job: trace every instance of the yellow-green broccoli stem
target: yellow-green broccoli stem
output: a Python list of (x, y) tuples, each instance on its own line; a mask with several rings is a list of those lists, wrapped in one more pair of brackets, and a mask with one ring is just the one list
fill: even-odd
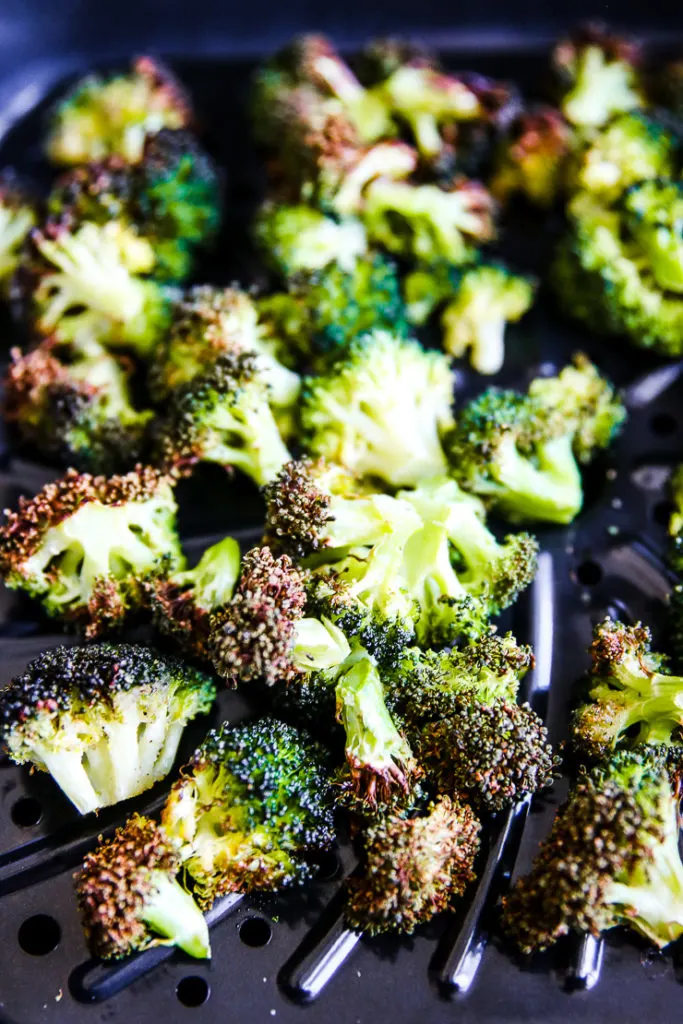
[(296, 669), (301, 672), (327, 671), (336, 668), (344, 663), (351, 653), (350, 645), (342, 630), (329, 619), (324, 616), (320, 619), (306, 617), (299, 619), (295, 625), (294, 643), (292, 648), (291, 659)]
[(572, 437), (567, 435), (540, 442), (535, 449), (534, 462), (519, 453), (513, 440), (503, 442), (497, 460), (490, 468), (495, 482), (490, 490), (497, 505), (511, 522), (544, 521), (567, 524), (573, 521), (583, 506), (583, 491), (580, 471), (572, 451)]
[(140, 919), (155, 933), (167, 941), (169, 945), (175, 945), (194, 958), (203, 959), (210, 958), (211, 954), (208, 926), (204, 917), (190, 894), (174, 879), (169, 878), (165, 873), (158, 871), (151, 874), (152, 893), (147, 897)]
[(356, 161), (352, 166), (340, 173), (341, 180), (329, 201), (332, 210), (341, 217), (348, 217), (359, 214), (362, 210), (364, 193), (370, 182), (377, 179), (388, 180), (399, 180), (407, 178), (417, 167), (417, 155), (411, 147), (399, 142), (379, 142), (365, 151), (361, 151)]

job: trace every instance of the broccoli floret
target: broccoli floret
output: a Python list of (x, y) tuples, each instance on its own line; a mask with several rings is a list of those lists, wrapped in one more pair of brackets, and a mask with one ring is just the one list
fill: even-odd
[(683, 465), (679, 465), (674, 471), (670, 480), (670, 495), (673, 507), (668, 523), (670, 540), (669, 551), (669, 562), (672, 568), (679, 574), (683, 575)]
[(311, 879), (314, 869), (309, 860), (311, 854), (328, 849), (334, 841), (330, 788), (324, 767), (324, 751), (304, 732), (273, 718), (267, 718), (234, 727), (226, 723), (208, 735), (174, 786), (163, 809), (162, 821), (169, 838), (177, 845), (184, 868), (195, 884), (199, 905), (207, 908), (220, 896), (235, 891), (275, 890)]
[(528, 395), (491, 388), (465, 406), (450, 438), (451, 471), (462, 487), (479, 495), (512, 522), (539, 520), (560, 523), (570, 523), (581, 509), (583, 498), (579, 463), (587, 463), (602, 448), (607, 446), (625, 418), (625, 410), (608, 383), (585, 357), (579, 356), (555, 378), (539, 378), (532, 382)]
[(11, 349), (11, 362), (5, 382), (4, 412), (7, 421), (14, 425), (21, 440), (52, 460), (85, 471), (108, 473), (124, 470), (136, 464), (143, 452), (151, 410), (135, 410), (132, 404), (127, 373), (115, 357), (95, 345), (90, 345), (90, 352), (63, 363), (51, 342), (47, 340), (25, 355), (18, 349)]
[(362, 217), (370, 241), (398, 255), (431, 264), (444, 261), (453, 265), (460, 265), (471, 260), (478, 245), (490, 241), (495, 237), (494, 214), (494, 201), (483, 185), (474, 181), (457, 179), (444, 186), (429, 184), (418, 185), (400, 181), (376, 180), (367, 187)]
[(148, 240), (141, 237), (123, 221), (113, 220), (101, 225), (88, 221), (76, 226), (68, 219), (48, 221), (31, 232), (32, 257), (21, 286), (24, 290), (32, 324), (42, 335), (53, 335), (59, 341), (81, 343), (95, 339), (108, 346), (128, 346), (144, 357), (151, 351), (167, 327), (169, 322), (171, 291), (146, 276), (153, 271), (155, 263), (154, 248)]
[(423, 322), (436, 306), (443, 306), (441, 317), (444, 350), (455, 357), (463, 357), (469, 350), (471, 364), (477, 372), (484, 374), (497, 373), (502, 367), (504, 359), (504, 334), (507, 323), (519, 320), (530, 308), (534, 295), (534, 282), (529, 278), (513, 274), (502, 264), (481, 264), (461, 269), (445, 266), (413, 271), (404, 282), (408, 311), (415, 323)]
[(665, 125), (639, 111), (620, 115), (606, 125), (577, 156), (571, 169), (570, 184), (572, 188), (586, 191), (599, 197), (601, 201), (609, 203), (617, 199), (626, 188), (641, 181), (674, 175), (678, 157), (679, 143), (673, 134)]
[(0, 529), (0, 573), (7, 587), (22, 590), (39, 600), (48, 614), (76, 624), (91, 638), (120, 625), (128, 615), (144, 604), (143, 580), (181, 568), (184, 562), (176, 530), (176, 504), (170, 478), (149, 467), (139, 467), (124, 476), (94, 476), (70, 470), (59, 480), (48, 484), (31, 499), (20, 498), (18, 511), (7, 511), (7, 521)]
[(160, 631), (171, 638), (180, 649), (193, 655), (204, 662), (210, 660), (207, 646), (212, 628), (212, 616), (219, 614), (232, 598), (240, 570), (240, 549), (237, 541), (229, 536), (205, 550), (195, 568), (174, 572), (167, 577), (154, 580), (150, 587), (154, 624)]
[(497, 153), (490, 185), (491, 192), (498, 201), (506, 204), (512, 195), (521, 195), (534, 205), (546, 209), (553, 206), (563, 189), (566, 164), (571, 151), (571, 132), (561, 113), (553, 108), (542, 108), (524, 112), (514, 121)]
[(47, 142), (47, 153), (50, 160), (59, 164), (84, 164), (116, 154), (129, 163), (136, 163), (141, 159), (146, 137), (164, 128), (179, 129), (188, 127), (193, 118), (189, 98), (170, 71), (152, 57), (140, 57), (135, 60), (129, 72), (106, 77), (92, 74), (79, 81), (67, 95), (60, 100), (53, 112)]
[(267, 201), (259, 208), (254, 229), (256, 240), (271, 264), (284, 278), (291, 278), (300, 272), (320, 270), (332, 263), (347, 271), (352, 270), (357, 259), (367, 252), (367, 239), (362, 224), (354, 219), (336, 220), (306, 205), (288, 205)]
[(669, 673), (663, 656), (651, 651), (651, 631), (641, 625), (629, 626), (607, 619), (595, 628), (591, 649), (592, 663), (588, 700), (575, 711), (572, 723), (572, 735), (575, 746), (583, 753), (595, 759), (607, 758), (618, 745), (665, 744), (680, 743), (683, 738), (683, 679)]
[(678, 799), (673, 795), (665, 768), (656, 756), (647, 752), (620, 752), (608, 762), (582, 774), (556, 818), (529, 874), (519, 880), (504, 902), (503, 923), (508, 934), (527, 953), (548, 948), (569, 931), (590, 932), (596, 936), (617, 925), (629, 926), (659, 948), (683, 935), (683, 870), (678, 849)]
[(246, 351), (256, 354), (258, 370), (268, 386), (270, 402), (277, 409), (288, 409), (296, 402), (300, 385), (299, 376), (279, 360), (281, 346), (268, 325), (260, 320), (258, 307), (248, 294), (235, 287), (221, 288), (205, 285), (192, 287), (174, 306), (170, 328), (155, 351), (150, 369), (150, 388), (157, 401), (163, 401), (178, 387), (188, 383), (210, 368), (219, 356), (226, 352)]
[(679, 294), (683, 292), (683, 183), (665, 179), (657, 179), (637, 183), (628, 189), (622, 198), (623, 223), (644, 257), (656, 284), (663, 290)]
[(580, 29), (570, 37), (559, 42), (553, 51), (552, 64), (557, 81), (561, 110), (569, 122), (584, 131), (602, 126), (614, 115), (646, 106), (639, 68), (641, 57), (640, 47), (634, 42), (611, 33), (603, 25), (588, 25)]
[(339, 463), (361, 476), (378, 477), (394, 487), (413, 485), (423, 479), (443, 473), (447, 467), (440, 438), (452, 423), (451, 413), (453, 377), (448, 359), (436, 352), (427, 352), (415, 341), (397, 338), (385, 330), (376, 330), (352, 343), (347, 354), (324, 374), (304, 380), (300, 412), (303, 442), (308, 451)]
[(150, 788), (169, 773), (174, 763), (182, 733), (188, 722), (209, 710), (215, 697), (215, 686), (209, 677), (174, 658), (161, 656), (149, 648), (136, 645), (103, 643), (81, 647), (57, 647), (39, 656), (0, 693), (0, 715), (3, 742), (12, 760), (48, 772), (82, 815), (128, 799)]
[(198, 462), (214, 462), (228, 469), (239, 468), (260, 486), (272, 479), (290, 458), (269, 405), (269, 390), (265, 377), (260, 371), (258, 358), (253, 352), (231, 349), (221, 354), (207, 370), (175, 390), (170, 399), (167, 415), (156, 424), (155, 462), (173, 472), (186, 472)]
[(474, 865), (479, 848), (480, 825), (469, 805), (442, 795), (417, 816), (393, 813), (372, 823), (363, 833), (364, 869), (361, 875), (352, 877), (348, 884), (347, 920), (352, 926), (373, 935), (391, 930), (410, 935), (418, 925), (428, 922), (438, 913), (446, 910), (453, 900), (462, 895), (475, 876)]
[(359, 79), (366, 87), (380, 84), (396, 71), (404, 66), (429, 68), (435, 71), (440, 70), (436, 54), (423, 44), (411, 40), (395, 37), (380, 37), (370, 41), (362, 50), (357, 61)]
[(176, 945), (195, 958), (209, 958), (211, 954), (207, 923), (192, 897), (176, 880), (181, 861), (173, 845), (155, 822), (136, 814), (120, 827), (112, 839), (101, 841), (95, 851), (88, 854), (76, 879), (76, 893), (86, 941), (93, 955), (106, 959), (118, 959), (156, 945)]
[(37, 220), (35, 206), (11, 172), (5, 171), (0, 174), (0, 284), (4, 285), (11, 277), (20, 262), (23, 244)]

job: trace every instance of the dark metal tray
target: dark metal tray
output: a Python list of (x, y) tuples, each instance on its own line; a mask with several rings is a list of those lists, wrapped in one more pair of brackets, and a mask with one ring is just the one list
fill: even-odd
[[(565, 790), (561, 782), (549, 797), (517, 808), (486, 831), (482, 881), (452, 915), (445, 915), (410, 940), (358, 941), (343, 929), (338, 893), (340, 877), (354, 865), (348, 844), (321, 862), (319, 876), (309, 890), (279, 898), (248, 898), (216, 908), (211, 963), (192, 961), (180, 953), (156, 949), (120, 967), (106, 968), (88, 961), (73, 898), (72, 874), (84, 852), (134, 808), (154, 811), (163, 797), (165, 784), (127, 804), (81, 820), (49, 779), (0, 760), (0, 1019), (17, 1024), (114, 1021), (289, 1022), (301, 1020), (411, 1024), (457, 1020), (466, 1024), (522, 1021), (535, 1024), (575, 1020), (641, 1024), (646, 1018), (665, 1024), (679, 1019), (680, 991), (676, 953), (658, 954), (616, 930), (602, 945), (566, 942), (554, 953), (524, 964), (494, 938), (486, 940), (495, 916), (496, 897), (515, 865), (523, 871)], [(683, 455), (683, 364), (665, 364), (620, 342), (598, 339), (559, 317), (544, 294), (530, 316), (508, 332), (508, 357), (499, 381), (523, 386), (542, 364), (562, 365), (575, 349), (584, 349), (624, 389), (631, 417), (614, 451), (586, 474), (586, 510), (570, 528), (540, 530), (544, 553), (537, 583), (515, 610), (511, 624), (521, 639), (534, 641), (539, 662), (530, 684), (535, 705), (546, 715), (554, 742), (563, 739), (573, 684), (585, 665), (591, 625), (607, 612), (660, 625), (669, 581), (662, 559), (666, 541), (666, 483), (671, 467)], [(218, 283), (256, 281), (262, 273), (248, 243), (247, 222), (263, 183), (262, 170), (250, 144), (243, 109), (249, 66), (233, 60), (183, 58), (170, 62), (192, 91), (207, 127), (206, 144), (228, 173), (228, 217), (217, 255), (207, 258), (196, 277)], [(0, 165), (13, 164), (44, 184), (49, 176), (39, 148), (49, 97), (84, 68), (75, 61), (41, 65), (0, 86)], [(259, 494), (246, 483), (206, 470), (180, 488), (181, 530), (190, 555), (231, 531), (247, 545), (257, 539), (261, 510)], [(3, 591), (0, 595), (0, 683), (5, 683), (44, 648), (64, 639), (21, 598)], [(557, 225), (519, 212), (507, 227), (500, 247), (523, 268), (543, 269)], [(518, 81), (531, 89), (544, 68), (544, 55), (518, 48), (507, 53), (451, 53), (447, 63)], [(57, 472), (19, 457), (0, 440), (0, 501), (14, 507), (19, 493), (31, 493)], [(240, 695), (222, 693), (217, 714), (235, 720), (252, 711)], [(483, 383), (464, 371), (459, 376), (456, 401)], [(187, 731), (180, 756), (187, 756), (207, 726), (204, 722)], [(13, 340), (9, 324), (2, 321), (5, 340)]]

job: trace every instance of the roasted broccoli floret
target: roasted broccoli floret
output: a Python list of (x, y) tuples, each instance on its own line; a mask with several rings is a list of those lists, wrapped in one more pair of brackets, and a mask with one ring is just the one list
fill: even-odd
[(320, 270), (332, 263), (347, 271), (352, 270), (357, 259), (366, 253), (368, 247), (365, 231), (360, 221), (351, 218), (339, 221), (305, 205), (289, 205), (268, 201), (259, 208), (254, 227), (256, 240), (271, 264), (284, 278), (291, 278), (300, 272)]
[(625, 410), (612, 388), (585, 356), (579, 356), (557, 376), (533, 380), (528, 395), (491, 388), (464, 407), (450, 438), (451, 471), (463, 488), (478, 494), (512, 522), (539, 520), (560, 523), (570, 523), (580, 510), (583, 499), (579, 464), (586, 464), (602, 449), (607, 447), (625, 418)]
[(59, 350), (48, 339), (24, 355), (19, 349), (11, 349), (11, 361), (5, 382), (4, 412), (6, 420), (15, 426), (19, 438), (41, 454), (61, 464), (92, 472), (107, 473), (123, 470), (136, 464), (142, 455), (151, 411), (134, 409), (128, 383), (128, 374), (115, 357), (95, 344), (71, 361), (61, 361)]
[(118, 959), (155, 945), (176, 945), (195, 958), (209, 958), (211, 954), (207, 923), (191, 895), (181, 885), (176, 878), (182, 863), (174, 846), (156, 823), (140, 815), (135, 815), (110, 839), (101, 841), (98, 847), (86, 856), (82, 868), (76, 877), (76, 890), (81, 918), (87, 942), (92, 954), (103, 959)]
[(678, 799), (673, 795), (666, 770), (655, 755), (645, 752), (621, 752), (606, 763), (581, 774), (566, 803), (561, 808), (529, 874), (519, 880), (504, 901), (503, 923), (507, 932), (525, 953), (543, 950), (571, 931), (589, 932), (596, 936), (617, 925), (629, 926), (659, 948), (683, 935), (683, 870), (678, 849)]
[(208, 907), (220, 896), (230, 892), (271, 891), (308, 880), (314, 874), (309, 855), (329, 848), (334, 840), (330, 790), (323, 751), (306, 733), (271, 717), (233, 727), (226, 723), (208, 735), (172, 789), (161, 816), (168, 837), (177, 845), (185, 872), (193, 879), (200, 907)]
[(304, 379), (300, 413), (303, 443), (309, 452), (339, 463), (361, 476), (376, 477), (395, 487), (412, 485), (423, 479), (443, 473), (447, 467), (440, 438), (452, 423), (451, 413), (453, 378), (449, 362), (442, 354), (425, 351), (416, 341), (399, 339), (387, 331), (376, 330), (352, 343), (347, 354), (324, 374)]
[(683, 183), (666, 179), (655, 179), (636, 183), (625, 192), (621, 203), (624, 226), (642, 253), (657, 286), (666, 291), (683, 294)]
[(84, 164), (117, 154), (129, 163), (136, 163), (141, 159), (146, 137), (164, 128), (179, 129), (187, 127), (192, 120), (192, 112), (188, 96), (167, 68), (151, 57), (140, 57), (134, 61), (129, 72), (106, 77), (94, 74), (79, 81), (59, 102), (53, 112), (47, 143), (47, 153), (50, 160), (59, 164)]
[(371, 823), (363, 835), (364, 871), (349, 881), (346, 917), (351, 926), (372, 934), (390, 931), (411, 934), (417, 926), (430, 920), (438, 913), (446, 910), (453, 900), (462, 895), (475, 876), (474, 865), (479, 848), (480, 825), (469, 805), (442, 795), (419, 815), (391, 814)]
[(11, 277), (20, 262), (22, 247), (37, 219), (35, 207), (12, 173), (5, 170), (0, 176), (0, 284), (4, 285)]
[(543, 108), (523, 112), (512, 124), (497, 152), (490, 187), (493, 196), (504, 204), (514, 195), (521, 195), (534, 205), (544, 208), (552, 207), (563, 190), (566, 164), (571, 151), (571, 131), (561, 113), (553, 108)]
[(552, 63), (557, 82), (561, 110), (570, 123), (585, 131), (601, 126), (615, 115), (645, 106), (645, 101), (639, 68), (641, 58), (640, 47), (634, 42), (611, 33), (603, 25), (587, 25), (557, 44), (552, 55)]
[(57, 647), (39, 656), (0, 693), (0, 717), (3, 743), (13, 761), (47, 771), (82, 814), (126, 800), (150, 788), (171, 771), (185, 725), (194, 718), (209, 711), (215, 697), (215, 686), (209, 677), (174, 658), (163, 656), (144, 646), (102, 643), (80, 647)]
[(22, 590), (39, 600), (48, 614), (78, 625), (90, 639), (117, 626), (144, 603), (144, 580), (182, 567), (184, 562), (176, 531), (176, 504), (170, 478), (149, 467), (140, 467), (124, 476), (94, 476), (69, 470), (62, 479), (48, 484), (31, 499), (20, 498), (18, 511), (8, 511), (5, 525), (0, 528), (0, 573), (7, 587)]
[(155, 579), (150, 586), (153, 616), (156, 627), (174, 641), (180, 649), (193, 655), (203, 661), (210, 661), (207, 646), (212, 627), (212, 616), (219, 613), (231, 600), (240, 573), (240, 549), (237, 541), (230, 536), (206, 549), (194, 568), (173, 572), (168, 577)]
[(597, 760), (607, 758), (617, 746), (637, 746), (643, 744), (680, 744), (683, 740), (683, 679), (669, 673), (664, 657), (651, 651), (651, 631), (641, 625), (629, 626), (607, 619), (595, 628), (591, 649), (592, 663), (587, 701), (574, 712), (572, 723), (573, 743), (581, 753)]
[(456, 357), (462, 357), (469, 352), (471, 364), (478, 373), (491, 374), (500, 371), (504, 360), (504, 336), (507, 323), (519, 320), (531, 306), (534, 295), (534, 282), (529, 278), (514, 274), (501, 264), (482, 264), (460, 269), (443, 265), (414, 271), (408, 275), (404, 283), (408, 315), (414, 323), (423, 323), (435, 308), (442, 307), (441, 320), (443, 345), (446, 352)]
[(641, 181), (674, 175), (679, 151), (679, 142), (665, 125), (640, 112), (632, 112), (615, 117), (576, 156), (568, 176), (570, 186), (574, 189), (586, 191), (599, 197), (602, 202), (610, 203), (618, 198), (627, 187)]
[(171, 397), (167, 415), (156, 424), (155, 462), (173, 472), (186, 472), (198, 462), (214, 462), (228, 469), (239, 468), (261, 486), (273, 478), (290, 457), (270, 408), (268, 383), (260, 370), (258, 357), (252, 352), (231, 349), (220, 355), (208, 369), (177, 389)]
[(444, 186), (433, 184), (418, 184), (380, 179), (371, 183), (366, 190), (362, 217), (370, 241), (398, 255), (431, 264), (444, 261), (453, 265), (459, 265), (471, 261), (478, 246), (495, 238), (494, 201), (483, 185), (475, 181), (457, 179)]
[(193, 287), (174, 305), (170, 329), (154, 352), (150, 372), (150, 388), (157, 401), (163, 401), (178, 387), (186, 384), (210, 368), (223, 353), (244, 351), (255, 353), (257, 366), (269, 389), (270, 402), (275, 408), (285, 409), (293, 406), (298, 395), (300, 383), (298, 375), (280, 361), (282, 345), (272, 332), (269, 325), (260, 320), (257, 305), (247, 293), (235, 287), (221, 288), (206, 285)]

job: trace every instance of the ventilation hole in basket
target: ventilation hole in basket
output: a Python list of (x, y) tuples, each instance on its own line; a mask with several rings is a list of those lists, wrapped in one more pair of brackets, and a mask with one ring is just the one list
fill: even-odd
[(577, 580), (582, 584), (586, 586), (593, 586), (599, 583), (603, 575), (601, 566), (597, 563), (591, 560), (586, 560), (577, 566), (576, 571)]
[(316, 878), (320, 881), (329, 881), (335, 879), (339, 875), (341, 866), (339, 858), (337, 854), (333, 852), (322, 853), (315, 858), (313, 862), (316, 868)]
[(657, 503), (652, 510), (652, 517), (654, 521), (661, 525), (668, 526), (669, 520), (674, 509), (673, 503), (665, 500)]
[(18, 942), (23, 951), (33, 956), (44, 956), (50, 953), (58, 946), (61, 936), (61, 929), (57, 921), (49, 915), (39, 914), (31, 917), (24, 921), (18, 930)]
[(649, 425), (652, 432), (659, 436), (667, 436), (675, 433), (678, 427), (678, 423), (676, 419), (673, 415), (665, 413), (660, 413), (653, 416), (650, 420)]
[(39, 801), (31, 797), (23, 797), (16, 801), (11, 808), (11, 816), (13, 823), (20, 827), (27, 828), (35, 825), (39, 823), (43, 814), (42, 806)]
[(207, 981), (203, 977), (197, 976), (189, 976), (182, 979), (178, 984), (176, 988), (176, 995), (179, 1002), (186, 1007), (198, 1007), (204, 1004), (210, 996), (210, 987)]
[(256, 948), (264, 946), (268, 944), (272, 936), (272, 930), (270, 924), (262, 918), (256, 917), (252, 917), (245, 920), (241, 925), (239, 929), (239, 936), (241, 941), (249, 947)]

